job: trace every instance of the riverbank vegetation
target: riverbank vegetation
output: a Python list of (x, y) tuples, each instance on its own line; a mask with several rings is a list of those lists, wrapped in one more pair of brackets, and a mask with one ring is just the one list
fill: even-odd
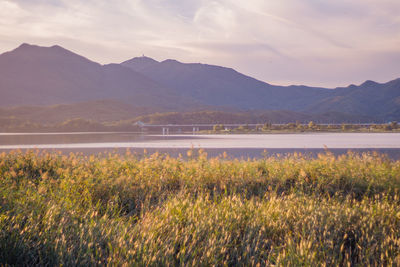
[(400, 128), (397, 122), (392, 122), (384, 124), (351, 124), (347, 123), (337, 124), (319, 124), (312, 121), (306, 123), (299, 123), (301, 122), (282, 124), (276, 124), (268, 123), (252, 125), (245, 124), (237, 126), (226, 126), (223, 124), (215, 124), (212, 130), (208, 131), (203, 131), (203, 133), (275, 133), (322, 132), (400, 132)]
[(108, 123), (92, 121), (79, 118), (71, 119), (58, 123), (44, 124), (25, 121), (20, 120), (15, 118), (0, 118), (0, 132), (58, 132), (118, 132), (123, 131), (136, 132), (140, 132), (140, 128), (138, 126), (131, 123), (123, 122), (114, 122)]
[[(132, 121), (100, 122), (78, 118), (68, 120), (60, 123), (46, 124), (35, 123), (19, 120), (15, 118), (0, 118), (0, 132), (119, 132), (123, 131), (128, 132), (158, 133), (162, 132), (162, 128), (169, 127), (171, 134), (176, 133), (191, 133), (194, 127), (190, 124), (183, 125), (178, 123), (179, 126), (172, 127), (173, 124), (167, 124), (157, 127), (146, 127), (144, 122), (138, 120)], [(284, 133), (319, 132), (400, 132), (400, 128), (398, 122), (393, 122), (382, 124), (352, 124), (348, 123), (336, 124), (319, 124), (313, 121), (306, 123), (299, 123), (301, 122), (282, 124), (265, 123), (253, 124), (241, 124), (237, 123), (231, 124), (210, 124), (194, 123), (197, 129), (202, 133), (208, 134), (213, 133)], [(143, 123), (144, 127), (138, 125)]]
[(400, 263), (400, 163), (375, 153), (355, 154), (350, 153), (337, 157), (327, 152), (314, 159), (299, 154), (283, 157), (273, 157), (256, 160), (231, 160), (224, 154), (217, 158), (209, 159), (204, 151), (189, 150), (186, 159), (154, 154), (139, 158), (129, 153), (123, 156), (112, 154), (86, 157), (80, 154), (61, 155), (38, 152), (14, 152), (0, 154), (0, 265), (59, 265), (70, 266), (104, 265), (175, 266), (222, 265), (333, 266), (394, 266)]
[[(120, 106), (112, 101), (98, 101), (71, 105), (59, 105), (44, 107), (17, 107), (5, 109), (0, 109), (0, 132), (61, 132), (84, 131), (140, 131), (137, 123), (157, 125), (187, 125), (180, 127), (175, 127), (169, 133), (181, 133), (194, 131), (192, 125), (196, 125), (201, 131), (214, 133), (227, 132), (239, 133), (258, 132), (266, 133), (275, 132), (307, 132), (311, 131), (362, 132), (385, 132), (400, 131), (397, 122), (390, 122), (381, 118), (363, 117), (335, 112), (330, 112), (318, 115), (310, 115), (289, 111), (266, 110), (262, 111), (221, 111), (209, 110), (186, 112), (157, 112), (157, 109), (141, 108), (136, 108), (124, 105)], [(142, 129), (146, 132), (158, 133), (162, 132), (162, 126)], [(359, 123), (361, 122), (377, 122), (375, 123)]]

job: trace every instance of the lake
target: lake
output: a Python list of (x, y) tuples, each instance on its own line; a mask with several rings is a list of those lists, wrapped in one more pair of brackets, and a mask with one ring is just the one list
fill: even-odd
[(146, 150), (150, 153), (157, 151), (175, 156), (180, 153), (184, 154), (189, 148), (204, 148), (210, 156), (217, 156), (225, 151), (232, 157), (240, 158), (255, 157), (262, 157), (265, 149), (271, 155), (301, 152), (314, 156), (318, 153), (323, 152), (326, 148), (336, 154), (342, 154), (350, 150), (357, 152), (374, 151), (387, 154), (391, 158), (400, 160), (400, 133), (304, 133), (282, 134), (242, 134), (220, 135), (145, 135), (138, 133), (123, 132), (117, 133), (110, 133), (105, 132), (101, 133), (0, 133), (0, 151), (8, 151), (16, 149), (37, 149), (50, 151), (57, 150), (64, 152), (81, 152), (88, 154), (110, 151), (115, 151), (122, 153), (128, 149), (139, 154)]

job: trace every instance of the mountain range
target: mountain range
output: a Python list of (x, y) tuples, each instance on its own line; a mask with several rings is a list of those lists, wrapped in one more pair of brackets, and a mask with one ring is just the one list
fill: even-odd
[(379, 121), (400, 120), (400, 78), (383, 84), (367, 81), (360, 85), (353, 85), (333, 89), (304, 86), (280, 86), (266, 83), (240, 73), (231, 68), (197, 63), (183, 63), (170, 59), (160, 62), (147, 57), (136, 57), (118, 64), (101, 65), (59, 46), (44, 47), (22, 43), (18, 48), (0, 55), (0, 116), (24, 116), (28, 117), (32, 114), (46, 114), (45, 110), (65, 114), (60, 117), (86, 116), (89, 111), (95, 120), (115, 120), (158, 112), (190, 112), (204, 110), (215, 110), (227, 112), (258, 112), (279, 111), (292, 112), (294, 121), (302, 114), (328, 120)]

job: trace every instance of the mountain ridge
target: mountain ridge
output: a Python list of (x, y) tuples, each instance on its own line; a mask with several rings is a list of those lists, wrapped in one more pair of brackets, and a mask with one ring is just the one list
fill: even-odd
[(219, 109), (230, 108), (243, 111), (260, 110), (285, 110), (313, 115), (338, 112), (361, 117), (368, 117), (372, 120), (400, 120), (400, 78), (384, 83), (379, 83), (368, 80), (359, 85), (350, 85), (346, 87), (328, 88), (299, 85), (283, 86), (270, 84), (241, 73), (231, 68), (200, 63), (183, 63), (173, 59), (158, 61), (146, 56), (132, 58), (118, 64), (114, 63), (102, 65), (57, 45), (45, 47), (23, 43), (15, 49), (0, 55), (0, 106), (44, 105), (68, 104), (106, 100), (120, 101), (135, 107), (157, 108), (158, 111), (187, 111), (205, 109)]
[(63, 48), (59, 46), (43, 47), (32, 45), (24, 44), (13, 50), (0, 55), (0, 91), (2, 98), (0, 98), (0, 105), (14, 106), (19, 105), (43, 105), (62, 104), (105, 99), (113, 99), (141, 105), (153, 105), (169, 107), (169, 103), (164, 100), (177, 101), (182, 97), (165, 92), (161, 85), (141, 74), (119, 64), (112, 64), (102, 65)]

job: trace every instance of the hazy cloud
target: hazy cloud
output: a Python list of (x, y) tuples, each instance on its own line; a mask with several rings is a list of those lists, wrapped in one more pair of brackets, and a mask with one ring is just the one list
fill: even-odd
[(102, 63), (119, 62), (143, 53), (159, 60), (173, 58), (185, 62), (202, 62), (222, 65), (235, 68), (244, 73), (271, 83), (300, 84), (335, 86), (361, 82), (366, 79), (384, 81), (400, 77), (400, 3), (396, 0), (285, 0), (275, 1), (253, 0), (246, 1), (238, 0), (116, 0), (0, 0), (0, 48), (2, 52), (12, 49), (24, 42), (46, 45), (58, 44)]

